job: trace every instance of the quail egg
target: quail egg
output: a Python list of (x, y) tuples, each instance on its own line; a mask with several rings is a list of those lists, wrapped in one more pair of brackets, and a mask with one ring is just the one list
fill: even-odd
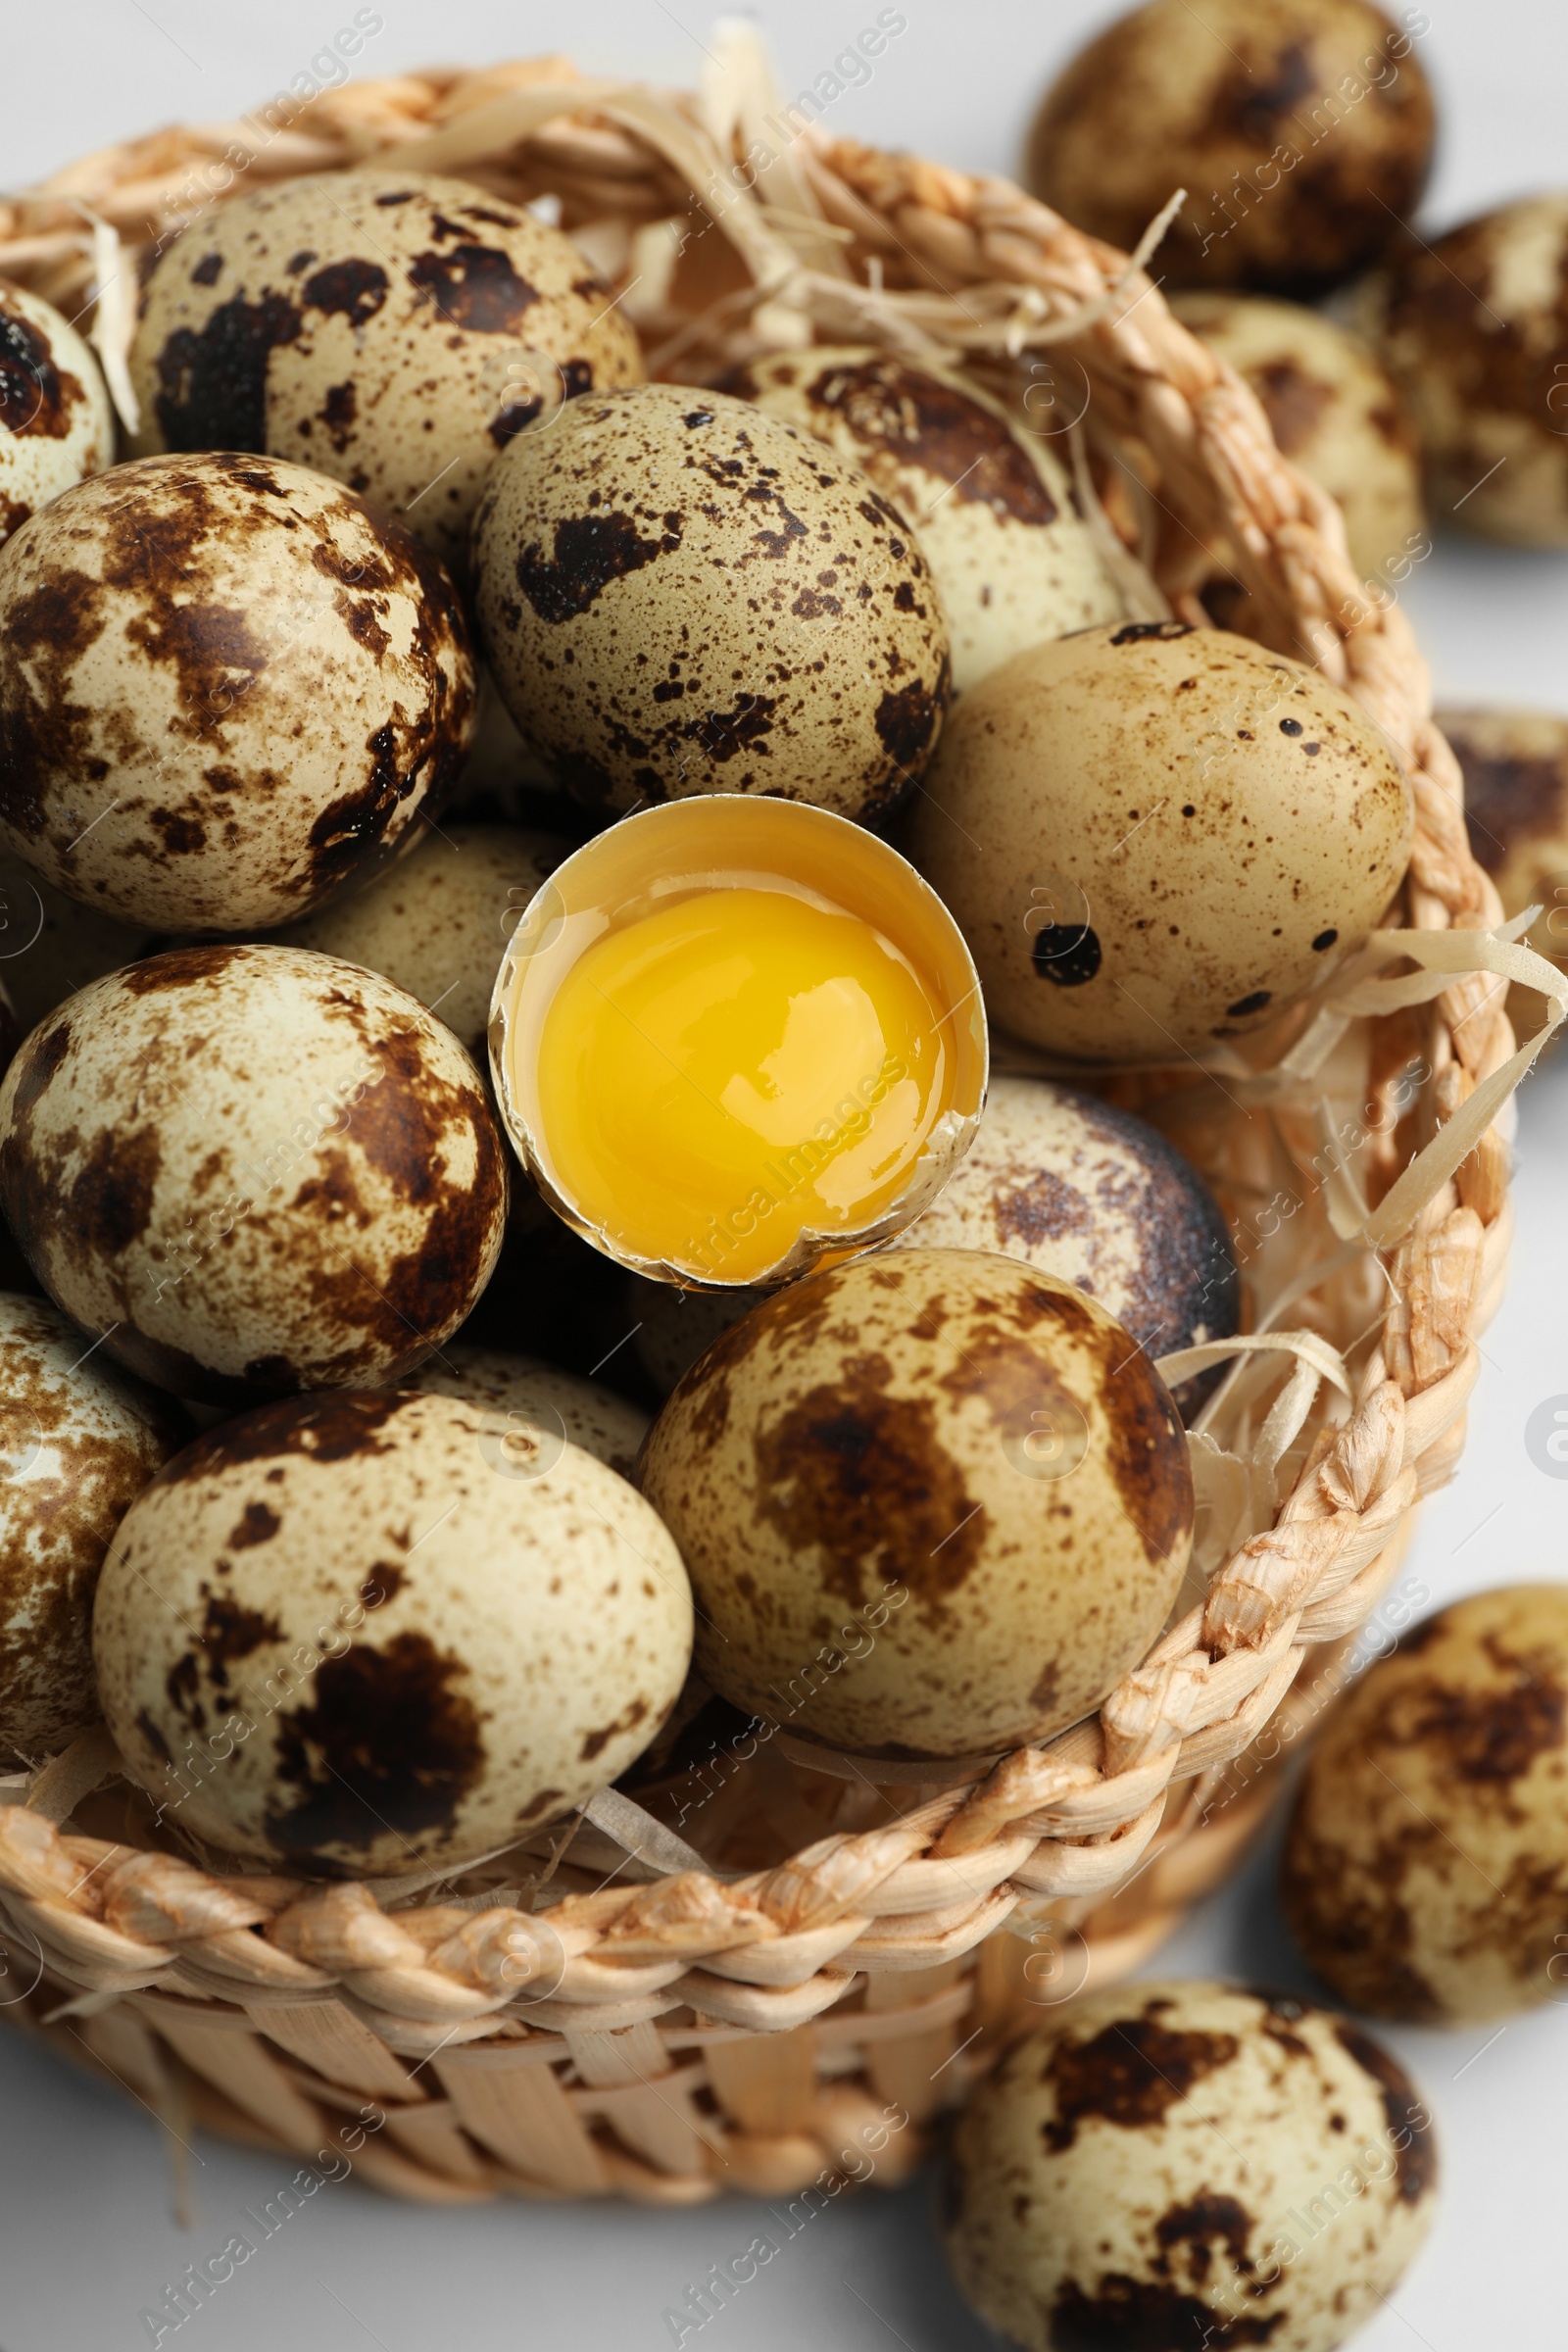
[(433, 1355), (411, 1377), (408, 1385), (423, 1393), (453, 1396), (488, 1410), (495, 1418), (503, 1446), (520, 1456), (553, 1458), (567, 1442), (630, 1480), (651, 1420), (649, 1413), (608, 1388), (530, 1356), (459, 1342)]
[(639, 1482), (685, 1555), (699, 1608), (698, 1671), (720, 1696), (819, 1742), (882, 1757), (970, 1757), (1044, 1739), (1093, 1710), (1160, 1630), (1191, 1548), (1193, 1494), (1186, 1446), (1169, 1394), (1126, 1331), (1075, 1287), (1009, 1258), (947, 1249), (865, 1255), (779, 1291), (722, 1335), (681, 1381), (648, 1434)]
[(1474, 1594), (1424, 1621), (1351, 1690), (1311, 1756), (1291, 1826), (1281, 1876), (1286, 1914), (1307, 1959), (1341, 1998), (1374, 2015), (1448, 2025), (1479, 2023), (1568, 1995), (1568, 1584), (1522, 1585)]
[(1560, 965), (1568, 961), (1568, 719), (1542, 711), (1498, 709), (1439, 710), (1436, 720), (1458, 758), (1463, 776), (1466, 823), (1472, 855), (1496, 885), (1505, 914), (1510, 917), (1537, 904), (1542, 909), (1526, 936), (1528, 945)]
[(1175, 297), (1172, 307), (1178, 318), (1243, 376), (1262, 404), (1279, 450), (1338, 502), (1344, 515), (1350, 560), (1371, 589), (1390, 593), (1427, 547), (1419, 454), (1413, 428), (1395, 385), (1364, 341), (1319, 312), (1256, 296), (1197, 292)]
[(1160, 247), (1157, 270), (1171, 285), (1236, 285), (1308, 295), (1342, 282), (1394, 248), (1425, 186), (1434, 140), (1434, 108), (1411, 31), (1398, 29), (1369, 0), (1207, 0), (1200, 14), (1185, 0), (1152, 0), (1119, 18), (1076, 54), (1044, 97), (1030, 136), (1027, 166), (1032, 192), (1089, 233), (1129, 251), (1178, 187), (1189, 193)]
[(723, 1293), (689, 1292), (632, 1274), (626, 1278), (626, 1327), (634, 1333), (634, 1347), (639, 1360), (662, 1396), (667, 1396), (683, 1375), (720, 1336), (767, 1295), (761, 1290), (739, 1289)]
[[(1167, 1140), (1140, 1118), (1075, 1090), (1022, 1075), (993, 1079), (975, 1142), (931, 1208), (895, 1240), (894, 1249), (973, 1249), (1016, 1257), (1086, 1292), (1132, 1334), (1152, 1359), (1238, 1330), (1242, 1286), (1223, 1213), (1198, 1173)], [(1192, 1412), (1221, 1376), (1219, 1368), (1196, 1377), (1174, 1395), (1179, 1409)]]
[(239, 198), (190, 227), (161, 255), (145, 286), (130, 364), (148, 450), (263, 450), (336, 477), (397, 514), (446, 562), (459, 564), (487, 467), (519, 429), (581, 391), (641, 380), (643, 369), (636, 334), (569, 238), (516, 206), (466, 180), (373, 168), (301, 176)]
[(949, 640), (928, 564), (908, 528), (864, 475), (808, 435), (729, 395), (662, 383), (572, 401), (550, 429), (520, 433), (492, 468), (476, 516), (473, 542), (479, 627), (498, 685), (516, 722), (566, 787), (590, 807), (619, 809), (675, 797), (734, 791), (807, 800), (850, 817), (873, 817), (921, 773), (935, 744), (949, 694)]
[(1085, 1997), (1019, 2043), (974, 2092), (956, 2127), (948, 2179), (947, 2249), (960, 2289), (1008, 2342), (1033, 2351), (1267, 2344), (1270, 2352), (1332, 2352), (1375, 2313), (1410, 2263), (1432, 2221), (1437, 2166), (1432, 2120), (1397, 2060), (1351, 2023), (1287, 1995), (1201, 1982), (1137, 1983)]
[(482, 1068), (487, 1060), (486, 1032), (495, 978), (513, 930), (550, 873), (571, 852), (570, 842), (519, 828), (444, 824), (407, 856), (353, 894), (341, 896), (280, 936), (279, 942), (343, 957), (385, 975), (435, 1012), (462, 1039)]
[(175, 1457), (125, 1516), (104, 1567), (94, 1613), (93, 1647), (106, 1719), (132, 1775), (160, 1800), (164, 1815), (213, 1843), (294, 1871), (397, 1872), (466, 1859), (509, 1843), (567, 1812), (628, 1766), (655, 1735), (682, 1688), (691, 1643), (691, 1594), (678, 1550), (653, 1511), (624, 1480), (570, 1443), (541, 1460), (502, 1442), (486, 1409), (453, 1397), (370, 1390), (278, 1400), (219, 1426)]
[(456, 1038), (390, 981), (335, 958), (282, 947), (222, 945), (159, 955), (90, 985), (30, 1035), (0, 1087), (0, 1200), (27, 1258), (55, 1301), (121, 1362), (179, 1396), (235, 1405), (291, 1390), (394, 1382), (457, 1330), (486, 1283), (501, 1243), (508, 1186), (503, 1149), (480, 1076)]
[(0, 861), (0, 974), (24, 1035), (78, 988), (144, 956), (156, 936), (145, 928), (122, 924), (59, 891), (15, 857)]
[(115, 455), (115, 419), (97, 360), (84, 340), (54, 307), (32, 292), (0, 279), (0, 543), (37, 511), (78, 481), (109, 466)]
[(107, 1545), (125, 1510), (155, 1473), (190, 1435), (183, 1414), (167, 1398), (119, 1374), (92, 1350), (91, 1340), (42, 1299), (0, 1294), (0, 1758), (39, 1762), (96, 1720), (98, 1707), (89, 1646), (93, 1593)]
[(1123, 600), (1107, 574), (1059, 460), (1043, 437), (1012, 425), (1004, 407), (948, 370), (866, 346), (781, 352), (753, 362), (725, 380), (727, 388), (832, 447), (842, 459), (861, 468), (920, 540), (950, 631), (955, 692), (961, 692), (1025, 646), (1123, 614)]
[(1516, 546), (1568, 546), (1568, 328), (1563, 321), (1568, 283), (1568, 192), (1531, 197), (1466, 222), (1430, 244), (1416, 244), (1369, 294), (1368, 308), (1386, 364), (1402, 390), (1425, 453), (1428, 486), (1435, 505), (1476, 533)]
[(1391, 745), (1370, 719), (1319, 672), (1231, 634), (1169, 621), (1096, 628), (1017, 656), (960, 701), (907, 825), (906, 848), (957, 919), (980, 973), (992, 1018), (1019, 1037), (1088, 1062), (1163, 1061), (1258, 1029), (1311, 991), (1381, 917), (1404, 875), (1414, 830), (1411, 789)]
[(142, 460), (78, 483), (0, 548), (0, 841), (67, 894), (126, 924), (231, 932), (288, 921), (414, 837), (416, 816), (437, 807), (455, 778), (472, 722), (473, 673), (464, 615), (447, 574), (401, 527), (320, 474), (264, 458), (215, 453)]

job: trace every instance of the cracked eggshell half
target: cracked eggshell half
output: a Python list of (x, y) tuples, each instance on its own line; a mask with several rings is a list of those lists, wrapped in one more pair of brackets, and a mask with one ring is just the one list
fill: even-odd
[(220, 945), (159, 955), (91, 984), (31, 1032), (0, 1086), (0, 1200), (29, 1263), (52, 1298), (115, 1358), (176, 1395), (235, 1407), (293, 1391), (397, 1380), (456, 1330), (483, 1290), (500, 1250), (507, 1205), (506, 1154), (481, 1077), (456, 1038), (390, 981), (337, 959), (284, 947)]
[(149, 451), (220, 448), (269, 452), (334, 476), (395, 514), (445, 562), (461, 570), (471, 517), (490, 465), (520, 429), (582, 391), (640, 381), (644, 370), (636, 333), (569, 237), (469, 181), (377, 167), (303, 176), (242, 196), (193, 224), (161, 254), (144, 288), (129, 367), (143, 415), (140, 446)]
[(955, 2134), (947, 2180), (946, 2245), (958, 2286), (978, 2312), (1021, 2352), (1059, 2352), (1062, 2346), (1268, 2345), (1270, 2352), (1333, 2352), (1379, 2311), (1425, 2237), (1436, 2206), (1437, 2153), (1430, 2115), (1398, 2061), (1351, 2022), (1291, 1996), (1200, 1982), (1135, 1984), (1080, 1998), (1021, 2041), (973, 2093)]
[(549, 428), (521, 432), (492, 468), (474, 521), (473, 559), (478, 625), (495, 680), (518, 726), (565, 787), (590, 808), (621, 811), (669, 799), (722, 793), (785, 796), (867, 820), (890, 807), (922, 772), (938, 738), (950, 693), (950, 642), (927, 562), (907, 525), (862, 473), (807, 434), (726, 394), (658, 382), (570, 402)]
[(1021, 654), (961, 699), (905, 831), (904, 846), (954, 913), (978, 966), (993, 1020), (1021, 1039), (1085, 1063), (1165, 1063), (1257, 1030), (1312, 993), (1382, 918), (1406, 872), (1415, 824), (1411, 787), (1390, 741), (1360, 708), (1317, 671), (1230, 633), (1167, 620), (1092, 629)]
[(0, 279), (0, 544), (35, 513), (78, 481), (111, 466), (115, 452), (115, 417), (98, 363), (84, 339), (49, 302), (28, 290)]
[[(974, 966), (946, 906), (906, 860), (877, 836), (827, 811), (787, 801), (715, 795), (650, 808), (598, 834), (556, 868), (513, 931), (496, 980), (489, 1033), (490, 1074), (505, 1132), (543, 1200), (589, 1243), (631, 1272), (695, 1292), (723, 1294), (776, 1285), (887, 1241), (930, 1205), (973, 1140), (985, 1099), (989, 1062), (985, 1015)], [(946, 1007), (939, 1019), (950, 1068), (947, 1099), (891, 1203), (861, 1223), (804, 1229), (772, 1264), (726, 1283), (696, 1257), (678, 1264), (649, 1257), (617, 1237), (609, 1208), (582, 1197), (564, 1177), (553, 1155), (539, 1086), (540, 1042), (557, 990), (586, 950), (613, 927), (697, 891), (754, 882), (779, 876), (870, 924), (920, 973), (928, 1001)]]
[(218, 1427), (175, 1458), (122, 1521), (100, 1583), (92, 1635), (105, 1714), (130, 1771), (177, 1822), (218, 1846), (292, 1871), (358, 1876), (461, 1862), (529, 1835), (612, 1781), (647, 1746), (678, 1695), (689, 1659), (693, 1609), (686, 1575), (670, 1534), (626, 1481), (571, 1444), (547, 1461), (503, 1448), (485, 1409), (454, 1397), (367, 1391), (274, 1402)]
[(447, 573), (403, 527), (325, 476), (275, 460), (216, 452), (137, 461), (83, 481), (20, 528), (0, 551), (0, 840), (58, 888), (116, 920), (170, 931), (237, 932), (288, 922), (418, 837), (418, 812), (437, 808), (456, 777), (473, 725), (474, 674), (465, 614)]
[(43, 1299), (5, 1294), (0, 1297), (0, 1760), (42, 1761), (94, 1722), (99, 1712), (89, 1645), (93, 1595), (105, 1551), (125, 1509), (190, 1434), (186, 1417), (172, 1401), (115, 1371), (83, 1332)]
[(700, 1612), (696, 1666), (714, 1691), (808, 1740), (874, 1758), (972, 1758), (1048, 1739), (1096, 1708), (1157, 1635), (1179, 1588), (1191, 1545), (1194, 1500), (1186, 1442), (1168, 1391), (1124, 1329), (1077, 1289), (1012, 1259), (969, 1250), (914, 1250), (862, 1256), (779, 1291), (723, 1334), (681, 1380), (645, 1442), (639, 1482), (683, 1549)]
[(1123, 599), (1105, 570), (1061, 461), (1042, 436), (1012, 425), (1001, 403), (980, 392), (956, 371), (863, 345), (780, 352), (752, 362), (725, 379), (725, 388), (823, 442), (864, 472), (919, 538), (951, 632), (954, 691), (960, 694), (1022, 648), (1123, 615)]

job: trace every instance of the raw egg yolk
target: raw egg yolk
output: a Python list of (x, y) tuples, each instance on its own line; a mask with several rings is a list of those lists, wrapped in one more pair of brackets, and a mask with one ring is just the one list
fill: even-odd
[(935, 1123), (950, 1106), (955, 1056), (943, 1025), (946, 1011), (902, 954), (867, 920), (783, 889), (740, 885), (686, 895), (603, 933), (566, 971), (546, 1014), (540, 1039), (537, 1095), (542, 1139), (561, 1191), (616, 1250), (716, 1281), (744, 1283), (777, 1264), (803, 1230), (853, 1233), (898, 1200)]

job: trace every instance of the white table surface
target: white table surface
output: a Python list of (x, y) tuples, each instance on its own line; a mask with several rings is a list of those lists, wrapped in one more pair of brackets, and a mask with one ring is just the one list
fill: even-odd
[[(584, 2204), (431, 2210), (384, 2201), (350, 2180), (325, 2186), (166, 2343), (201, 2352), (568, 2346), (575, 2352), (640, 2352), (673, 2340), (662, 2315), (704, 2271), (747, 2246), (760, 2213), (730, 2198), (681, 2214)], [(0, 2034), (0, 2347), (5, 2352), (114, 2352), (153, 2340), (139, 2315), (189, 2263), (204, 2260), (288, 2180), (293, 2165), (198, 2136), (191, 2165), (193, 2228), (175, 2229), (160, 2128), (137, 2106), (14, 2035)], [(1439, 2118), (1446, 2161), (1443, 2209), (1429, 2246), (1360, 2343), (1365, 2352), (1557, 2351), (1568, 2335), (1561, 2269), (1568, 2010), (1548, 2009), (1494, 2034), (1390, 2033)], [(343, 0), (274, 0), (242, 9), (200, 0), (60, 0), (6, 11), (0, 181), (12, 186), (129, 130), (236, 114), (287, 84), (356, 12)], [(1513, 1288), (1489, 1335), (1461, 1474), (1427, 1509), (1406, 1568), (1440, 1601), (1479, 1586), (1568, 1571), (1568, 1492), (1527, 1458), (1523, 1428), (1537, 1403), (1568, 1389), (1568, 1053), (1522, 1093)], [(968, 2316), (946, 2279), (925, 2177), (894, 2194), (869, 2189), (827, 2210), (701, 2332), (705, 2352), (771, 2352), (809, 2343), (830, 2352), (975, 2352), (997, 2340)], [(974, 168), (1011, 170), (1034, 95), (1054, 65), (1112, 11), (1093, 0), (1015, 8), (997, 0), (906, 0), (907, 23), (863, 84), (834, 103), (832, 126)], [(1437, 225), (1558, 179), (1568, 77), (1568, 11), (1543, 0), (1433, 0), (1421, 50), (1445, 112), (1441, 160), (1424, 219)], [(1445, 538), (1405, 590), (1443, 699), (1510, 700), (1567, 709), (1568, 556), (1512, 554)], [(382, 0), (383, 24), (356, 62), (366, 74), (570, 48), (584, 68), (687, 81), (703, 67), (704, 0), (603, 0), (571, 12), (464, 0)], [(1308, 1988), (1273, 1906), (1271, 1850), (1198, 1912), (1158, 1958), (1161, 1973), (1236, 1973)], [(792, 91), (815, 76), (878, 12), (871, 0), (770, 0), (756, 11)]]

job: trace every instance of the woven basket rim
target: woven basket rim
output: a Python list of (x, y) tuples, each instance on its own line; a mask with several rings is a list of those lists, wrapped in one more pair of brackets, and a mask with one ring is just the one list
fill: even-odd
[[(0, 1805), (0, 1924), (36, 1941), (52, 1976), (100, 2007), (117, 1996), (249, 2006), (342, 1998), (391, 2045), (570, 2031), (619, 2032), (674, 2010), (750, 2034), (788, 2031), (838, 2003), (863, 1974), (938, 1968), (972, 1951), (1021, 1902), (1083, 1910), (1123, 1884), (1156, 1838), (1172, 1785), (1214, 1778), (1284, 1707), (1309, 1650), (1352, 1636), (1389, 1583), (1415, 1500), (1452, 1471), (1478, 1363), (1476, 1336), (1499, 1292), (1509, 1232), (1503, 1103), (1568, 1004), (1568, 982), (1505, 935), (1495, 892), (1468, 851), (1457, 763), (1431, 719), (1427, 674), (1402, 612), (1368, 600), (1350, 569), (1335, 505), (1281, 457), (1250, 389), (1173, 318), (1138, 262), (1083, 235), (1003, 177), (963, 173), (805, 128), (767, 168), (745, 172), (775, 96), (759, 54), (732, 53), (730, 82), (672, 98), (629, 82), (581, 80), (563, 59), (349, 83), (260, 140), (257, 122), (156, 133), (91, 156), (0, 207), (0, 270), (57, 298), (100, 285), (93, 333), (122, 400), (132, 257), (160, 226), (257, 182), (374, 161), (475, 176), (493, 188), (559, 193), (568, 225), (608, 219), (632, 240), (681, 213), (715, 221), (749, 274), (747, 298), (666, 325), (665, 363), (698, 367), (735, 328), (775, 343), (816, 329), (993, 368), (1068, 344), (1096, 394), (1096, 433), (1154, 453), (1167, 507), (1194, 547), (1222, 546), (1249, 591), (1263, 641), (1305, 655), (1359, 701), (1398, 748), (1412, 779), (1418, 822), (1401, 928), (1381, 933), (1307, 1037), (1327, 1054), (1333, 1026), (1430, 1008), (1429, 1139), (1418, 1184), (1401, 1175), (1361, 1228), (1389, 1279), (1389, 1311), (1341, 1422), (1323, 1426), (1272, 1525), (1253, 1533), (1090, 1721), (924, 1800), (886, 1829), (829, 1834), (773, 1868), (724, 1879), (627, 1799), (588, 1810), (624, 1846), (655, 1830), (653, 1872), (521, 1915), (513, 1900), (465, 1909), (439, 1896), (397, 1909), (388, 1883), (304, 1885), (85, 1838), (69, 1828), (74, 1808), (119, 1765), (105, 1732), (88, 1733)], [(1201, 573), (1155, 527), (1143, 551), (1167, 612), (1202, 623)], [(1517, 1052), (1502, 1002), (1508, 979), (1526, 979), (1551, 1002), (1547, 1028)], [(1322, 1374), (1296, 1348), (1296, 1430), (1303, 1425)], [(240, 148), (257, 178), (212, 184)]]

